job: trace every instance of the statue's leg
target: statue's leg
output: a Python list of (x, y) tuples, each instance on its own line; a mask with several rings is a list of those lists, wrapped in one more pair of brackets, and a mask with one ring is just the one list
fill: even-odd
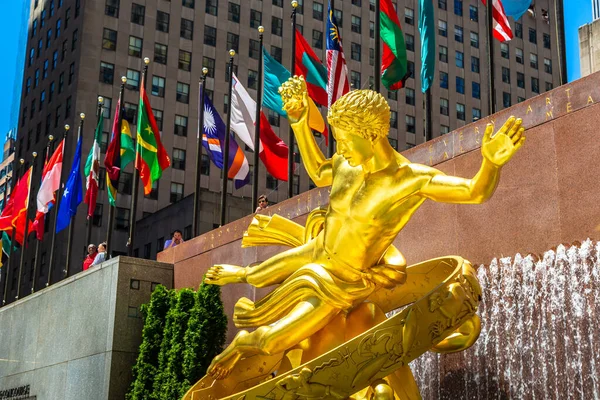
[(254, 354), (271, 355), (282, 352), (292, 347), (321, 329), (339, 313), (340, 309), (332, 306), (316, 297), (310, 297), (294, 307), (291, 312), (271, 326), (263, 326), (250, 333), (241, 330), (229, 346), (219, 355), (214, 358), (207, 373), (217, 379), (223, 379), (228, 376), (234, 366), (240, 359)]

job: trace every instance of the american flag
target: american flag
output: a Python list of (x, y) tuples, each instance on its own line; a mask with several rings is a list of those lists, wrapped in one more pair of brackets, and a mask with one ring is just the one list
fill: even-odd
[(350, 91), (349, 85), (347, 67), (343, 53), (341, 40), (336, 19), (329, 3), (328, 12), (328, 17), (326, 27), (327, 34), (326, 53), (327, 57), (328, 79), (327, 89), (328, 97), (328, 106), (330, 107), (339, 98)]
[[(502, 4), (501, 0), (493, 0), (493, 10), (492, 14), (494, 26), (494, 30), (493, 34), (496, 39), (502, 42), (510, 40), (514, 37), (507, 17)], [(484, 5), (486, 4), (486, 0), (481, 0)]]

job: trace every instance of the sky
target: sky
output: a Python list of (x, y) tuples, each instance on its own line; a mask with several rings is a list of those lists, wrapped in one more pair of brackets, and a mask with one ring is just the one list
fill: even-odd
[[(22, 24), (27, 24), (22, 15), (22, 2), (30, 0), (4, 0), (2, 10), (0, 14), (0, 24), (4, 33), (4, 39), (0, 45), (5, 62), (0, 63), (0, 110), (0, 150), (4, 143), (6, 134), (10, 128), (10, 114), (13, 95), (13, 84), (17, 75), (16, 59)], [(578, 27), (592, 21), (591, 0), (565, 0), (565, 25), (567, 52), (567, 66), (569, 82), (580, 77), (578, 36)], [(18, 80), (22, 79), (19, 73)]]

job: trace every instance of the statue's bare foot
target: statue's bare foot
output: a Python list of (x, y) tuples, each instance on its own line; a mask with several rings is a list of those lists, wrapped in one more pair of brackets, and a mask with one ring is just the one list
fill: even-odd
[(239, 361), (242, 355), (237, 349), (237, 342), (239, 338), (248, 334), (248, 331), (240, 331), (236, 336), (232, 343), (220, 354), (214, 358), (207, 370), (207, 374), (215, 379), (220, 380), (225, 379), (231, 372), (236, 363)]
[(245, 268), (240, 266), (225, 264), (217, 264), (212, 267), (207, 271), (205, 279), (205, 283), (209, 284), (220, 285), (224, 285), (232, 283), (240, 283), (244, 282)]

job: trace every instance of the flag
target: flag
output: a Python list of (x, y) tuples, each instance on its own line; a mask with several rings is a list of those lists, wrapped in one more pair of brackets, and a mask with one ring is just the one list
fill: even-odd
[(350, 90), (348, 79), (348, 75), (347, 68), (343, 52), (341, 40), (337, 24), (336, 19), (331, 8), (331, 4), (328, 5), (328, 17), (326, 25), (326, 33), (327, 37), (326, 46), (328, 77), (327, 94), (328, 92), (328, 108), (339, 98), (345, 94)]
[(130, 126), (127, 120), (123, 119), (121, 129), (121, 152), (120, 150), (121, 158), (121, 171), (131, 162), (135, 160), (136, 151), (135, 150), (135, 146), (130, 129)]
[[(421, 91), (424, 93), (431, 87), (435, 73), (436, 46), (435, 39), (436, 35), (433, 3), (429, 0), (420, 0), (419, 9), (419, 23), (418, 27), (421, 39)], [(386, 46), (384, 43), (384, 53)], [(397, 18), (396, 13), (393, 15)]]
[(121, 134), (124, 123), (119, 127), (119, 121), (122, 111), (120, 98), (115, 109), (111, 139), (106, 152), (104, 164), (106, 169), (106, 184), (110, 206), (116, 207), (115, 202), (121, 168)]
[(147, 196), (152, 190), (152, 183), (160, 178), (164, 170), (170, 166), (170, 160), (161, 142), (159, 130), (152, 111), (146, 92), (144, 83), (145, 77), (140, 87), (140, 93), (139, 108), (137, 126), (137, 142), (135, 166), (138, 170), (144, 187), (144, 192)]
[[(279, 91), (279, 87), (290, 78), (291, 74), (286, 68), (277, 61), (263, 48), (264, 68), (264, 81), (263, 106), (268, 108), (287, 118), (287, 114), (283, 108), (283, 103)], [(312, 98), (309, 98), (310, 116), (309, 124), (310, 128), (325, 135), (326, 143), (328, 142), (328, 137), (327, 126), (320, 112)]]
[(48, 161), (46, 160), (42, 174), (42, 181), (37, 196), (37, 209), (35, 219), (30, 225), (29, 232), (35, 232), (37, 240), (43, 240), (45, 216), (55, 203), (55, 193), (60, 187), (63, 159), (64, 139), (58, 146)]
[(82, 202), (83, 196), (83, 192), (80, 167), (82, 155), (82, 136), (80, 135), (78, 140), (76, 149), (70, 174), (64, 189), (57, 214), (56, 229), (56, 233), (58, 233), (69, 225), (71, 218), (75, 216), (78, 205)]
[(98, 192), (99, 172), (100, 147), (103, 125), (103, 112), (100, 112), (98, 123), (95, 132), (94, 141), (91, 149), (88, 155), (84, 169), (84, 174), (86, 177), (86, 187), (85, 202), (88, 206), (88, 211), (87, 213), (88, 219), (93, 217), (95, 209)]
[(514, 20), (517, 20), (531, 8), (533, 12), (533, 7), (531, 6), (532, 0), (503, 0), (502, 3), (506, 16), (513, 17)]
[[(205, 94), (204, 105), (204, 114), (203, 137), (202, 144), (208, 151), (209, 157), (219, 169), (223, 169), (223, 164), (226, 126), (211, 102), (207, 94)], [(244, 153), (235, 140), (234, 136), (230, 131), (229, 152), (229, 159), (228, 178), (233, 179), (235, 188), (238, 189), (250, 182), (249, 165)]]
[(323, 65), (303, 36), (297, 28), (295, 34), (296, 41), (295, 56), (295, 75), (304, 76), (307, 86), (309, 96), (319, 104), (323, 106), (328, 106), (327, 84), (328, 80), (327, 70)]
[[(405, 82), (409, 75), (407, 64), (407, 57), (404, 36), (395, 8), (390, 0), (380, 0), (380, 35), (383, 42), (383, 53), (381, 63), (381, 79), (384, 86), (390, 90), (397, 90), (403, 87)], [(435, 54), (435, 44), (433, 52)]]
[[(233, 73), (232, 89), (231, 112), (231, 128), (245, 144), (256, 152), (255, 144), (253, 138), (255, 128), (256, 110), (256, 103), (250, 96), (246, 90)], [(261, 111), (259, 155), (267, 170), (271, 175), (277, 179), (287, 181), (288, 176), (287, 172), (288, 162), (288, 147), (273, 131), (267, 119)]]
[(11, 240), (9, 236), (6, 231), (3, 231), (2, 234), (1, 238), (2, 242), (2, 251), (8, 256), (10, 256), (11, 252), (12, 251), (16, 251), (18, 247), (14, 246), (11, 246)]
[(0, 231), (8, 231), (15, 227), (15, 241), (22, 245), (24, 240), (25, 226), (27, 220), (26, 216), (29, 203), (29, 197), (32, 169), (34, 167), (30, 167), (21, 178), (20, 178), (12, 192), (8, 203), (7, 204), (0, 217)]
[[(504, 10), (503, 3), (499, 0), (493, 0), (493, 10), (492, 15), (494, 23), (494, 29), (493, 34), (496, 39), (502, 42), (510, 40), (514, 37), (508, 21), (506, 14)], [(486, 5), (486, 0), (482, 0), (482, 4)]]

